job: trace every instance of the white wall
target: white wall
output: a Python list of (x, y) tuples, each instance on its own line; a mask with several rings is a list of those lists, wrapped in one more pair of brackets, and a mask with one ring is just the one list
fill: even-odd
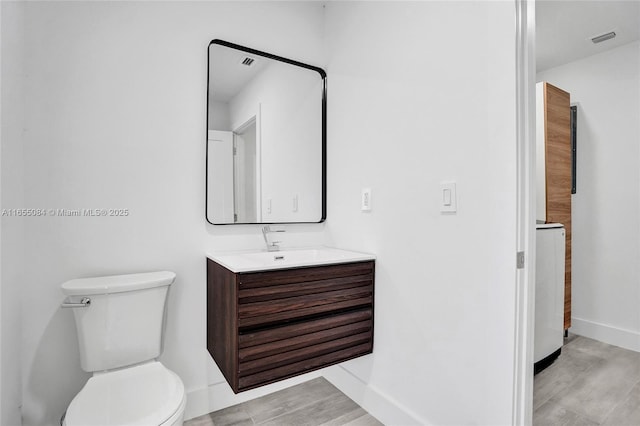
[[(22, 137), (24, 124), (23, 103), (23, 38), (24, 34), (23, 19), (23, 5), (18, 3), (1, 2), (1, 50), (2, 54), (1, 69), (1, 127), (0, 167), (1, 171), (0, 202), (2, 209), (25, 208), (23, 193), (23, 152)], [(21, 308), (22, 290), (24, 283), (23, 218), (14, 216), (2, 216), (0, 225), (2, 234), (0, 261), (2, 265), (0, 279), (0, 361), (0, 425), (15, 425), (20, 423), (21, 389), (21, 373), (20, 369), (21, 351)]]
[[(329, 2), (327, 8), (328, 96), (328, 204), (327, 243), (376, 254), (375, 341), (374, 354), (345, 364), (347, 369), (366, 385), (353, 384), (351, 395), (387, 424), (510, 424), (511, 418), (514, 343), (516, 178), (515, 125), (515, 8), (512, 2), (400, 2), (351, 3)], [(440, 181), (457, 181), (458, 211), (455, 215), (439, 213)], [(372, 187), (372, 212), (360, 212), (360, 192), (362, 187)], [(414, 418), (402, 417), (384, 407), (381, 400), (394, 401)]]
[[(67, 2), (25, 2), (25, 75), (16, 83), (24, 83), (25, 114), (24, 155), (24, 206), (43, 208), (128, 208), (128, 217), (52, 217), (28, 219), (23, 237), (26, 245), (24, 280), (11, 289), (21, 289), (25, 303), (22, 339), (23, 410), (25, 425), (54, 424), (88, 376), (80, 370), (75, 330), (71, 312), (58, 308), (63, 298), (58, 286), (75, 277), (160, 269), (174, 270), (179, 276), (170, 294), (166, 345), (162, 360), (182, 378), (189, 393), (188, 416), (275, 389), (271, 387), (234, 397), (205, 349), (205, 252), (212, 250), (264, 247), (259, 226), (213, 227), (205, 223), (206, 60), (208, 41), (217, 37), (316, 64), (321, 56), (322, 7), (318, 4), (219, 2)], [(323, 226), (288, 226), (284, 244), (317, 243), (322, 237)], [(21, 164), (9, 165), (8, 173)]]
[(210, 130), (232, 130), (231, 127), (229, 115), (229, 107), (228, 103), (224, 102), (215, 101), (209, 100), (209, 117), (208, 122)]
[[(3, 317), (2, 316), (3, 311), (2, 306), (2, 264), (1, 260), (2, 256), (1, 244), (0, 246), (0, 321)], [(0, 383), (2, 383), (3, 376), (2, 359), (3, 359), (2, 352), (2, 335), (3, 337), (1, 326), (0, 328)], [(2, 387), (0, 384), (0, 421), (3, 417), (3, 409), (4, 401), (3, 396)], [(2, 8), (0, 4), (0, 47), (2, 43)], [(2, 59), (0, 54), (0, 93), (2, 93)], [(2, 122), (2, 104), (0, 101), (0, 126)], [(0, 189), (1, 187), (1, 172), (2, 168), (1, 163), (1, 151), (0, 154)], [(0, 224), (0, 242), (2, 235), (2, 227)], [(2, 135), (0, 131), (0, 148), (1, 150)], [(0, 198), (0, 208), (2, 207), (1, 196)]]
[(577, 192), (572, 199), (572, 224), (573, 228), (572, 255), (572, 331), (581, 334), (611, 343), (640, 351), (640, 207), (640, 68), (640, 42), (635, 42), (606, 52), (538, 73), (538, 81), (547, 81), (571, 93), (571, 103), (578, 105), (577, 152)]
[[(3, 284), (2, 275), (2, 254), (1, 243), (0, 245), (0, 320), (2, 320), (3, 309), (2, 308), (2, 282)], [(3, 376), (2, 359), (3, 359), (2, 350), (3, 334), (0, 326), (0, 383), (2, 383)], [(4, 403), (2, 387), (0, 384), (0, 420), (2, 420), (4, 411), (2, 407)], [(2, 8), (0, 4), (0, 47), (2, 43)], [(2, 59), (0, 54), (0, 93), (2, 93)], [(0, 190), (2, 183), (1, 173), (2, 169), (1, 160), (2, 157), (0, 152)], [(0, 98), (0, 126), (2, 122), (2, 103)], [(2, 240), (2, 227), (0, 223), (0, 243)], [(2, 134), (0, 130), (0, 150), (2, 145)], [(0, 209), (4, 205), (1, 201), (1, 192), (0, 194)]]

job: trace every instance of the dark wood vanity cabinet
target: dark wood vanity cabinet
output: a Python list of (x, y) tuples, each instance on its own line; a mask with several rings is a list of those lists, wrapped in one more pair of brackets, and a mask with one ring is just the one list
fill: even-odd
[(374, 261), (241, 273), (235, 273), (207, 258), (207, 349), (236, 393), (324, 367), (373, 352), (373, 337)]

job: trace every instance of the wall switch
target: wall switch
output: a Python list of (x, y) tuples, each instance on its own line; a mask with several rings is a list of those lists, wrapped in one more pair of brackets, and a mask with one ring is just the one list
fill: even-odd
[(449, 213), (457, 211), (456, 183), (456, 182), (440, 182), (440, 211)]
[(296, 193), (293, 198), (292, 211), (294, 212), (298, 212), (298, 196)]
[(451, 206), (452, 202), (452, 198), (451, 189), (447, 188), (444, 188), (443, 191), (443, 206)]
[(361, 210), (364, 211), (371, 211), (371, 189), (369, 188), (363, 188), (362, 190), (361, 203)]
[(268, 214), (271, 214), (272, 212), (272, 200), (270, 197), (267, 201), (267, 203), (266, 210)]

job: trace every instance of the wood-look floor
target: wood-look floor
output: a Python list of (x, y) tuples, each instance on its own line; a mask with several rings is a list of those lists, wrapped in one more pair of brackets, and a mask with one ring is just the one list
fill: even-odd
[[(580, 336), (571, 336), (564, 345), (560, 357), (550, 366), (534, 377), (533, 414), (533, 426), (582, 425), (640, 426), (640, 353), (624, 349)], [(293, 426), (345, 425), (354, 426), (378, 426), (382, 424), (322, 377), (240, 404), (211, 413), (185, 422), (185, 426), (254, 425)]]
[(624, 349), (580, 336), (574, 336), (564, 344), (560, 357), (550, 366), (534, 377), (534, 405), (533, 424), (542, 426), (569, 425), (596, 425), (635, 426), (640, 425), (640, 353)]
[(254, 425), (287, 426), (383, 426), (380, 422), (323, 378), (317, 378), (307, 382), (246, 402), (195, 418), (185, 422), (184, 426), (247, 426)]

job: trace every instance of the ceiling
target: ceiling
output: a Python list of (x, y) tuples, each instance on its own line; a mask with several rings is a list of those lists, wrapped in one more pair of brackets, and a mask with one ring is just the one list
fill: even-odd
[[(536, 5), (536, 48), (537, 70), (542, 71), (611, 49), (640, 39), (640, 0), (594, 0), (586, 1), (564, 0), (537, 0)], [(592, 43), (591, 37), (615, 30), (616, 38), (597, 44)]]
[[(256, 76), (262, 71), (271, 60), (264, 57), (252, 54), (217, 44), (211, 44), (209, 48), (210, 59), (209, 74), (209, 95), (213, 101), (224, 102), (228, 102)], [(254, 60), (252, 66), (248, 67), (241, 63), (245, 57), (249, 57)]]

